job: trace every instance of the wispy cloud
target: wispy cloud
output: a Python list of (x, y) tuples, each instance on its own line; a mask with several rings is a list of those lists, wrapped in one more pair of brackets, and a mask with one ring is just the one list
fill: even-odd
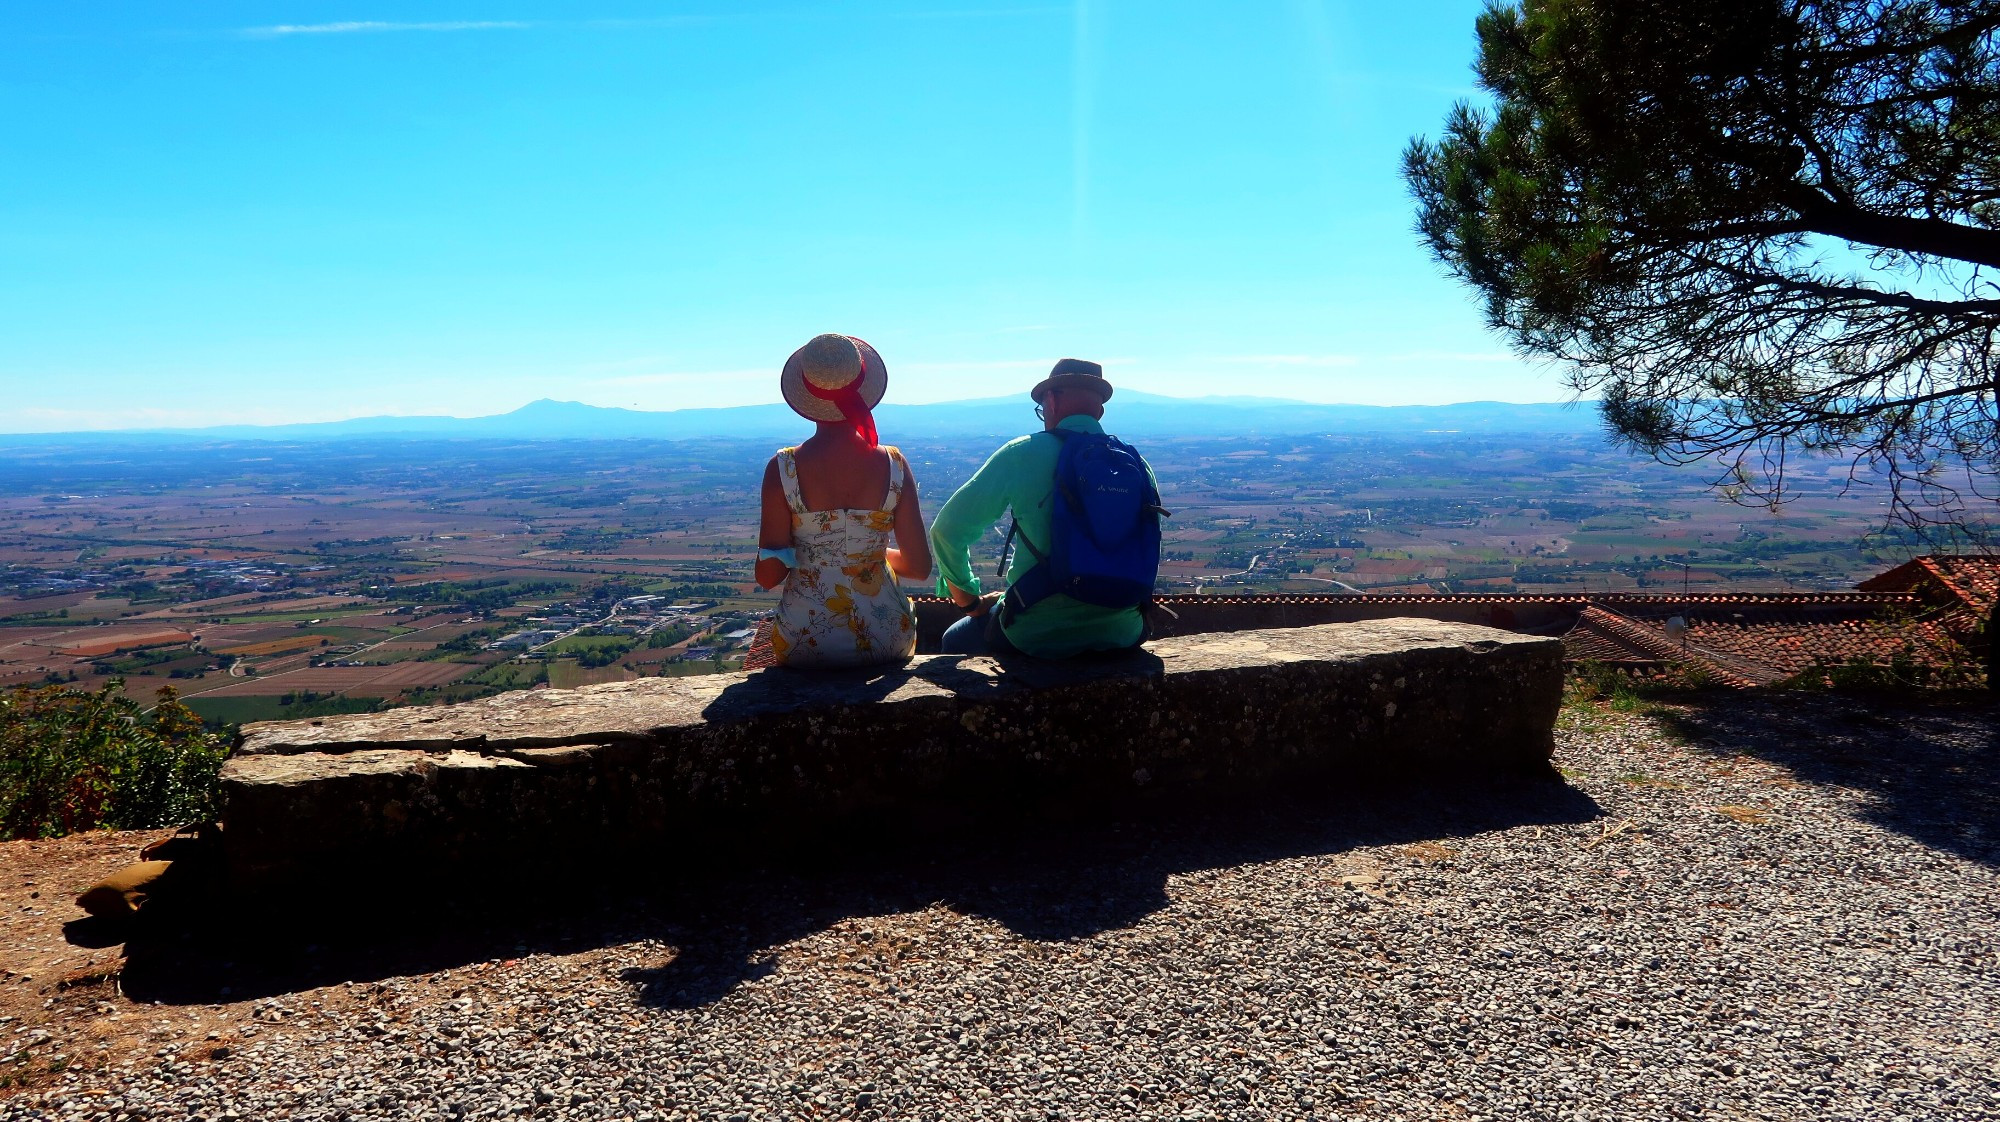
[(10, 411), (5, 421), (0, 421), (0, 432), (13, 433), (72, 432), (101, 430), (197, 427), (221, 424), (281, 424), (296, 421), (298, 417), (280, 408), (265, 407), (220, 411), (212, 409), (143, 407), (78, 409), (49, 407), (24, 406)]
[(526, 29), (535, 25), (522, 21), (449, 21), (427, 22), (340, 21), (317, 24), (284, 24), (240, 29), (239, 34), (254, 38), (271, 38), (285, 36), (401, 32), (441, 32)]
[(773, 370), (760, 368), (716, 371), (682, 371), (660, 372), (594, 379), (588, 384), (600, 386), (627, 386), (702, 383), (725, 381), (739, 381), (757, 378), (767, 378), (775, 382), (777, 375)]
[(1212, 361), (1231, 364), (1315, 367), (1343, 367), (1357, 365), (1360, 361), (1359, 356), (1344, 354), (1249, 354), (1219, 356)]
[[(336, 21), (312, 24), (280, 24), (236, 29), (236, 35), (252, 38), (405, 32), (449, 32), (532, 29), (613, 31), (670, 28), (719, 23), (780, 20), (802, 22), (849, 17), (811, 11), (795, 10), (615, 19), (547, 20), (380, 21), (376, 20)], [(878, 14), (877, 18), (895, 20), (997, 19), (1067, 13), (1070, 8), (1049, 5), (989, 8), (946, 8)]]
[(901, 364), (901, 369), (913, 373), (948, 373), (987, 370), (1022, 369), (1032, 369), (1048, 365), (1052, 360), (1045, 358), (1032, 359), (935, 362), (916, 362)]
[(643, 370), (648, 368), (657, 369), (674, 365), (676, 361), (675, 356), (664, 354), (649, 354), (581, 363), (571, 367), (577, 373), (606, 374), (623, 371)]
[(1061, 14), (1067, 14), (1072, 10), (1068, 7), (1051, 5), (991, 8), (941, 9), (892, 13), (884, 13), (890, 18), (898, 18), (906, 20), (1004, 18)]
[(1384, 354), (1242, 354), (1213, 356), (1205, 361), (1218, 364), (1324, 368), (1357, 366), (1366, 363), (1450, 363), (1517, 364), (1523, 361), (1516, 356), (1503, 352), (1464, 352), (1420, 350), (1407, 352)]
[(1523, 361), (1517, 356), (1503, 352), (1467, 352), (1418, 351), (1385, 356), (1386, 361), (1397, 362), (1446, 362), (1469, 363), (1519, 363)]

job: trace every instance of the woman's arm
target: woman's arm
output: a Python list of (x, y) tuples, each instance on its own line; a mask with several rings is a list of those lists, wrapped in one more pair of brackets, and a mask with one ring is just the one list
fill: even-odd
[(923, 523), (917, 483), (906, 462), (899, 452), (893, 454), (901, 464), (906, 481), (895, 512), (895, 537), (897, 546), (886, 551), (887, 563), (892, 572), (901, 577), (916, 581), (927, 580), (931, 575), (933, 564), (928, 536)]
[[(761, 519), (759, 539), (760, 549), (784, 549), (792, 546), (792, 514), (784, 495), (778, 460), (774, 457), (767, 466), (761, 489)], [(767, 590), (785, 582), (791, 568), (776, 558), (760, 558), (755, 564), (755, 578), (758, 585)]]

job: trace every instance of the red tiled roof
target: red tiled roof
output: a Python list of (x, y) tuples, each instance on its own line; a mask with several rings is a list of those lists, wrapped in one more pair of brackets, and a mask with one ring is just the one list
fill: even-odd
[[(1597, 604), (1586, 610), (1565, 642), (1575, 658), (1594, 657), (1602, 661), (1639, 661), (1649, 657), (1666, 663), (1683, 662), (1701, 665), (1732, 686), (1774, 684), (1816, 665), (1862, 662), (1883, 665), (1903, 656), (1928, 665), (1947, 662), (1961, 654), (1942, 618), (1917, 615), (1866, 595), (1835, 602), (1781, 605), (1723, 604), (1691, 605), (1685, 608), (1672, 602), (1621, 605), (1618, 611)], [(1675, 614), (1686, 620), (1685, 643), (1669, 639), (1664, 624)]]
[(1582, 631), (1584, 640), (1632, 652), (1625, 661), (1640, 661), (1647, 658), (1664, 664), (1689, 663), (1701, 666), (1724, 684), (1739, 688), (1769, 684), (1786, 676), (1730, 655), (1710, 650), (1695, 642), (1677, 642), (1669, 638), (1663, 628), (1655, 628), (1600, 607), (1592, 606), (1584, 612), (1572, 634)]
[(1896, 567), (1856, 586), (1865, 591), (1916, 591), (1929, 583), (1982, 619), (1992, 611), (1996, 599), (2000, 599), (2000, 557), (1976, 555), (1926, 555)]
[(771, 642), (772, 620), (766, 619), (758, 624), (743, 664), (744, 671), (767, 669), (778, 665), (775, 650)]
[(1894, 568), (1859, 585), (1863, 588), (1899, 586), (1905, 590), (1917, 590), (1928, 581), (1972, 613), (1983, 618), (1994, 609), (1994, 600), (2000, 600), (2000, 558), (1962, 554), (1930, 554)]
[(1944, 583), (1958, 593), (1967, 606), (1982, 615), (1989, 613), (2000, 596), (2000, 556), (1937, 556), (1926, 559), (1933, 565)]
[(1908, 592), (1922, 582), (1930, 573), (1919, 558), (1899, 565), (1858, 583), (1857, 590), (1865, 592)]
[(1579, 620), (1579, 625), (1563, 637), (1567, 660), (1574, 662), (1594, 662), (1615, 665), (1641, 665), (1650, 667), (1662, 665), (1662, 660), (1644, 651), (1620, 642), (1591, 625), (1590, 621)]

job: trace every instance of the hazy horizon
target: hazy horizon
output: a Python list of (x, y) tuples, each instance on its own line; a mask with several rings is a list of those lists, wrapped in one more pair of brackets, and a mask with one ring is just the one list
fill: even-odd
[[(432, 421), (469, 430), (481, 423), (520, 419), (523, 424), (552, 423), (555, 439), (581, 431), (559, 427), (579, 417), (625, 422), (627, 435), (646, 432), (628, 427), (651, 419), (666, 423), (690, 413), (735, 423), (736, 429), (716, 432), (718, 436), (758, 434), (803, 424), (781, 401), (737, 406), (692, 406), (681, 409), (643, 410), (542, 397), (512, 408), (472, 414), (371, 414), (320, 421), (184, 426), (112, 427), (89, 429), (0, 429), (0, 437), (232, 435), (245, 433), (302, 434), (319, 429), (351, 429), (361, 435), (434, 434), (442, 430), (411, 427), (416, 423)], [(1307, 418), (1327, 422), (1342, 417), (1412, 414), (1430, 416), (1449, 410), (1466, 414), (1489, 431), (1510, 431), (1492, 415), (1524, 410), (1536, 413), (1536, 423), (1516, 431), (1542, 431), (1548, 411), (1592, 417), (1586, 401), (1530, 402), (1479, 401), (1384, 406), (1355, 403), (1323, 403), (1250, 395), (1174, 396), (1128, 390), (1115, 397), (1107, 418), (1146, 419), (1140, 428), (1157, 433), (1183, 426), (1191, 434), (1209, 434), (1220, 415), (1244, 424), (1234, 418), (1279, 419), (1279, 429), (1304, 429)], [(901, 403), (884, 401), (877, 412), (888, 423), (923, 418), (949, 418), (946, 432), (955, 436), (984, 423), (998, 433), (1012, 421), (1025, 428), (1031, 416), (1029, 400), (1024, 393), (941, 402)], [(1190, 424), (1178, 427), (1170, 418), (1184, 418)], [(1564, 424), (1565, 429), (1589, 427), (1586, 423)], [(1282, 423), (1287, 418), (1298, 418), (1298, 424)], [(533, 431), (515, 427), (510, 434)]]

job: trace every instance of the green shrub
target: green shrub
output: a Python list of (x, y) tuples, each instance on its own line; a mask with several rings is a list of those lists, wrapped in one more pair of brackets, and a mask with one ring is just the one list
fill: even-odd
[(1566, 676), (1565, 703), (1571, 705), (1599, 705), (1623, 712), (1651, 711), (1660, 702), (1715, 688), (1717, 684), (1704, 668), (1691, 664), (1671, 665), (1651, 673), (1635, 675), (1594, 660), (1585, 660), (1568, 665)]
[(1567, 666), (1565, 700), (1569, 704), (1587, 704), (1605, 702), (1624, 703), (1636, 697), (1630, 678), (1616, 669), (1594, 660), (1586, 660)]
[(1843, 662), (1825, 661), (1817, 662), (1779, 684), (1779, 688), (1814, 691), (1896, 692), (1918, 690), (1963, 690), (1983, 687), (1987, 683), (1982, 669), (1970, 658), (1952, 658), (1936, 661), (1923, 661), (1907, 649), (1896, 654), (1886, 663), (1856, 657)]
[(115, 679), (95, 693), (52, 686), (13, 689), (0, 694), (0, 838), (52, 837), (83, 829), (160, 827), (207, 819), (215, 814), (219, 771), (229, 749), (226, 737), (210, 731), (170, 688), (162, 690), (151, 714), (120, 692), (123, 682)]

